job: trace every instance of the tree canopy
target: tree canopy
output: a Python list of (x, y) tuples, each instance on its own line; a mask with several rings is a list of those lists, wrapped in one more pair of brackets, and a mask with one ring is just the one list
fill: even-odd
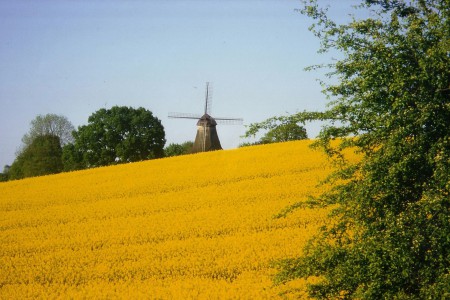
[(7, 181), (9, 180), (9, 173), (10, 167), (9, 165), (5, 165), (2, 173), (0, 173), (0, 182)]
[(264, 135), (255, 143), (244, 143), (240, 146), (245, 146), (254, 145), (274, 143), (298, 140), (309, 139), (305, 128), (298, 123), (305, 124), (305, 120), (297, 119), (293, 116), (281, 116), (279, 117), (273, 117), (259, 123), (254, 123), (249, 125), (248, 129), (245, 134), (244, 137), (248, 138), (255, 137), (257, 133), (262, 130), (266, 131)]
[(53, 114), (48, 114), (44, 115), (39, 115), (30, 122), (30, 130), (23, 136), (22, 140), (23, 144), (17, 154), (17, 156), (10, 168), (4, 168), (8, 171), (2, 173), (2, 180), (17, 179), (28, 177), (58, 173), (63, 170), (62, 159), (62, 146), (73, 141), (72, 132), (74, 128), (70, 121), (65, 116)]
[(11, 166), (8, 173), (10, 179), (20, 179), (28, 177), (38, 176), (58, 173), (62, 171), (63, 167), (61, 156), (62, 156), (62, 150), (59, 137), (52, 135), (39, 135), (34, 138), (30, 145), (23, 149)]
[(92, 114), (88, 119), (88, 125), (81, 126), (73, 134), (75, 140), (73, 146), (68, 145), (64, 150), (64, 164), (70, 166), (65, 169), (85, 168), (139, 161), (154, 158), (163, 157), (164, 153), (163, 150), (165, 142), (165, 132), (160, 120), (153, 116), (152, 112), (142, 108), (135, 109), (130, 107), (120, 106), (115, 106), (110, 109), (101, 109)]
[(194, 144), (195, 143), (191, 141), (187, 141), (185, 142), (180, 144), (174, 143), (169, 144), (165, 149), (164, 147), (164, 152), (166, 157), (176, 156), (188, 154), (192, 153), (192, 149)]
[(287, 122), (289, 123), (281, 124), (271, 129), (265, 134), (261, 140), (262, 143), (271, 143), (291, 141), (298, 140), (307, 139), (306, 129), (294, 122)]
[[(319, 282), (309, 286), (310, 296), (323, 299), (441, 299), (449, 297), (450, 277), (450, 105), (449, 97), (450, 85), (450, 3), (446, 0), (389, 1), (379, 0), (364, 0), (359, 8), (372, 11), (367, 18), (353, 20), (346, 24), (336, 24), (318, 4), (313, 0), (305, 3), (300, 12), (316, 20), (310, 30), (321, 40), (321, 53), (334, 48), (343, 54), (343, 58), (320, 66), (312, 66), (309, 70), (324, 67), (331, 69), (328, 74), (331, 84), (324, 82), (324, 92), (333, 100), (325, 112), (299, 113), (288, 118), (299, 121), (316, 120), (328, 120), (328, 125), (323, 127), (316, 145), (321, 147), (335, 160), (338, 170), (329, 178), (335, 185), (330, 191), (317, 198), (292, 206), (332, 206), (332, 222), (324, 226), (304, 250), (304, 256), (280, 262), (281, 271), (276, 279), (280, 282), (300, 277), (319, 276)], [(355, 163), (346, 161), (342, 151), (350, 147), (359, 152), (363, 158)], [(339, 145), (329, 142), (339, 138)]]
[(67, 144), (73, 142), (72, 132), (75, 128), (72, 124), (65, 116), (53, 114), (48, 114), (44, 115), (39, 115), (31, 121), (30, 125), (30, 129), (28, 133), (23, 136), (22, 140), (25, 149), (27, 147), (32, 143), (35, 138), (39, 136), (52, 135), (58, 137), (62, 146)]

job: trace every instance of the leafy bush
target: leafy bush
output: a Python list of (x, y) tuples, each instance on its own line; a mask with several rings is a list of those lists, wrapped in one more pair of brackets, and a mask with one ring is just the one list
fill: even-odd
[[(280, 263), (281, 271), (277, 278), (280, 283), (299, 277), (320, 277), (320, 281), (309, 286), (310, 296), (322, 299), (444, 299), (450, 297), (450, 134), (449, 70), (450, 28), (449, 24), (450, 6), (448, 1), (440, 0), (410, 1), (412, 2), (367, 0), (360, 6), (374, 10), (368, 18), (337, 26), (313, 0), (300, 11), (316, 20), (312, 30), (322, 41), (322, 51), (337, 49), (343, 53), (343, 58), (329, 65), (332, 69), (328, 76), (337, 79), (337, 83), (325, 85), (325, 92), (334, 100), (328, 110), (322, 113), (300, 113), (290, 118), (298, 120), (318, 119), (330, 121), (330, 125), (324, 127), (317, 142), (336, 163), (338, 170), (330, 180), (336, 180), (334, 189), (316, 199), (316, 206), (333, 206), (332, 220), (305, 249), (303, 257), (285, 260)], [(350, 147), (356, 149), (363, 155), (362, 161), (355, 163), (346, 162), (343, 150)], [(337, 146), (329, 141), (340, 138), (341, 143)]]

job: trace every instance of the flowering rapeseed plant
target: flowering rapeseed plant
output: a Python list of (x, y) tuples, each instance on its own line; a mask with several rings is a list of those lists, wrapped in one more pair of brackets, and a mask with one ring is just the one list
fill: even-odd
[[(310, 194), (319, 194), (322, 188), (316, 186), (331, 171), (323, 155), (308, 148), (308, 140), (176, 157), (0, 183), (0, 298), (99, 298), (236, 298), (251, 299), (302, 296), (303, 281), (290, 282), (288, 286), (273, 286), (271, 277), (275, 272), (270, 262), (283, 258), (299, 256), (303, 245), (327, 219), (325, 210), (300, 209), (285, 218), (272, 218), (275, 214), (287, 206), (306, 198)], [(299, 289), (287, 293), (293, 286)]]

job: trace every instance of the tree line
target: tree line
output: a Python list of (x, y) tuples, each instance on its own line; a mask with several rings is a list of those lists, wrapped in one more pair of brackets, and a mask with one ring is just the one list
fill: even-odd
[(159, 119), (152, 114), (152, 112), (141, 107), (136, 109), (131, 107), (121, 106), (115, 106), (109, 109), (101, 109), (93, 113), (88, 119), (88, 124), (80, 126), (76, 129), (68, 119), (64, 116), (54, 114), (38, 115), (30, 124), (29, 132), (22, 137), (22, 147), (18, 150), (16, 158), (10, 167), (8, 164), (0, 175), (0, 181), (4, 181), (58, 173), (65, 171), (71, 171), (145, 160), (170, 156), (188, 154), (193, 142), (187, 142), (180, 144), (171, 144), (164, 148), (166, 142), (164, 128)]
[[(88, 124), (79, 126), (77, 130), (65, 116), (53, 114), (39, 115), (31, 121), (29, 132), (22, 137), (22, 144), (12, 165), (6, 165), (0, 176), (0, 181), (4, 181), (97, 167), (145, 160), (150, 159), (183, 155), (192, 153), (193, 141), (187, 141), (180, 144), (172, 143), (165, 147), (166, 140), (164, 128), (160, 120), (149, 111), (141, 107), (136, 109), (131, 107), (121, 106), (115, 106), (109, 109), (101, 109), (93, 113), (88, 119)], [(294, 140), (307, 139), (306, 129), (291, 120), (281, 120), (277, 122), (273, 122), (265, 128), (267, 132), (257, 141), (252, 143), (242, 143), (239, 147), (289, 141)]]

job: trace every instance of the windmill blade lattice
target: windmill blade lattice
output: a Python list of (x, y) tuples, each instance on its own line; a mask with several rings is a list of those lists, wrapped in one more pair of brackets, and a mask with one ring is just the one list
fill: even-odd
[(206, 83), (205, 100), (205, 109), (204, 114), (206, 114), (211, 115), (211, 111), (212, 101), (211, 102), (212, 96), (212, 85), (208, 82)]
[(220, 117), (216, 118), (213, 118), (216, 120), (217, 124), (230, 125), (242, 125), (243, 123), (243, 119), (241, 118), (225, 118)]
[(200, 119), (202, 116), (198, 114), (184, 113), (172, 112), (168, 114), (169, 119), (170, 118), (177, 118), (194, 119)]

